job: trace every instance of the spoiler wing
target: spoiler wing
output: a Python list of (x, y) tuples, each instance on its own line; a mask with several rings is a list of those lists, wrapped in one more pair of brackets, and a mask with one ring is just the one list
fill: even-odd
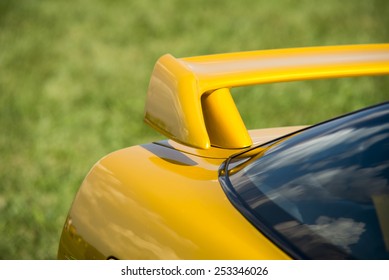
[(230, 94), (229, 88), (249, 85), (314, 79), (346, 77), (368, 75), (382, 75), (389, 74), (389, 44), (315, 47), (232, 53), (184, 58), (178, 59), (169, 54), (162, 56), (157, 62), (151, 77), (147, 97), (145, 112), (145, 121), (155, 129), (170, 138), (183, 144), (197, 148), (206, 149), (212, 146), (224, 148), (243, 148), (252, 145), (251, 139)]

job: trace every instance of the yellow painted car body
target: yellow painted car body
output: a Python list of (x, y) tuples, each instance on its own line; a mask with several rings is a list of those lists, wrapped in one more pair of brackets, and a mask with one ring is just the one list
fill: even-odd
[(389, 44), (310, 48), (249, 52), (176, 59), (169, 55), (163, 56), (157, 63), (151, 79), (145, 111), (145, 121), (172, 140), (135, 146), (114, 152), (101, 159), (91, 170), (80, 187), (65, 222), (59, 246), (58, 258), (63, 259), (288, 259), (291, 257), (259, 231), (232, 205), (220, 185), (218, 178), (221, 165), (232, 155), (298, 130), (302, 127), (290, 127), (247, 131), (229, 93), (230, 87), (285, 81), (352, 76), (389, 74)]

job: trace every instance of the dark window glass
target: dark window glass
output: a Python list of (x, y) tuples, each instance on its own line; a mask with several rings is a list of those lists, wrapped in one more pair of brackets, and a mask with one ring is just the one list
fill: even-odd
[(235, 194), (238, 206), (257, 227), (289, 251), (306, 258), (321, 259), (389, 259), (389, 103), (371, 108), (354, 113), (308, 129), (294, 135), (255, 149), (232, 159), (227, 167), (227, 186), (232, 187), (229, 191)]

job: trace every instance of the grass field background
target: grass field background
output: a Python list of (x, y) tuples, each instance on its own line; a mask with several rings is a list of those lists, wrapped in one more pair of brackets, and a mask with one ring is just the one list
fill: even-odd
[[(362, 43), (380, 43), (389, 41), (389, 3), (383, 0), (273, 1), (243, 0), (235, 1), (200, 0), (194, 1), (177, 0), (153, 1), (86, 0), (82, 1), (53, 0), (0, 0), (0, 259), (55, 259), (61, 229), (72, 200), (83, 178), (94, 163), (107, 153), (128, 146), (163, 138), (143, 123), (143, 107), (150, 75), (155, 61), (163, 54), (170, 53), (177, 57), (237, 51), (304, 46)], [(303, 82), (235, 89), (233, 94), (248, 128), (312, 123), (368, 105), (389, 100), (389, 82), (387, 77), (354, 79)]]

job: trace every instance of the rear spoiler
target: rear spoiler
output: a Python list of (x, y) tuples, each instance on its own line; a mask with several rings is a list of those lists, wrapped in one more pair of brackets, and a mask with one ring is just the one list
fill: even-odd
[(374, 44), (368, 45), (333, 46), (270, 50), (191, 57), (178, 59), (169, 54), (162, 56), (157, 62), (153, 71), (148, 91), (145, 112), (145, 121), (155, 129), (170, 138), (183, 144), (197, 148), (207, 149), (211, 146), (231, 149), (249, 147), (252, 143), (251, 139), (232, 98), (229, 89), (233, 87), (270, 83), (313, 79), (347, 77), (367, 75), (382, 75), (389, 74), (389, 44)]

